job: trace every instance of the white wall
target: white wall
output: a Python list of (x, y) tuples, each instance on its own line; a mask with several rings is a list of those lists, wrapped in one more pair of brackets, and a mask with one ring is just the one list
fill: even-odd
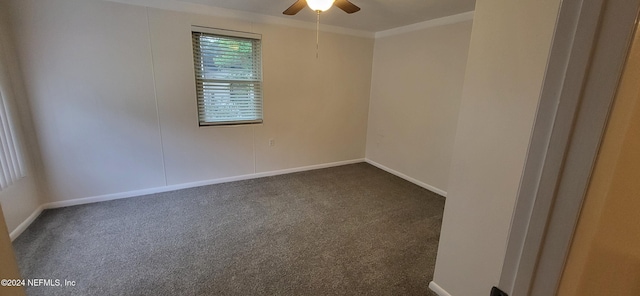
[(447, 191), (450, 164), (456, 130), (458, 115), (471, 32), (472, 20), (438, 26), (376, 39), (374, 50), (370, 111), (368, 125), (366, 157), (370, 160), (415, 179), (443, 193)]
[(17, 62), (15, 49), (10, 35), (6, 2), (0, 2), (0, 89), (7, 103), (13, 119), (15, 133), (18, 139), (21, 149), (26, 171), (26, 175), (8, 187), (0, 191), (0, 201), (6, 222), (7, 227), (10, 232), (14, 230), (34, 212), (42, 202), (41, 191), (38, 172), (39, 162), (37, 144), (33, 135), (33, 128), (28, 103), (24, 94), (22, 76)]
[(48, 199), (55, 201), (164, 185), (160, 135), (154, 95), (153, 81), (146, 13), (144, 8), (97, 1), (13, 1), (14, 36), (16, 40), (44, 165), (44, 172), (48, 182)]
[[(14, 30), (40, 145), (51, 201), (60, 201), (311, 165), (363, 158), (364, 154), (373, 49), (373, 39), (321, 32), (319, 60), (315, 56), (315, 31), (226, 19), (218, 17), (166, 11), (112, 2), (71, 0), (17, 0), (11, 2)], [(264, 124), (232, 127), (198, 127), (190, 33), (191, 24), (263, 34)], [(269, 139), (275, 139), (275, 147), (268, 147)]]
[(560, 1), (556, 0), (533, 1), (477, 0), (459, 118), (449, 178), (448, 196), (445, 209), (434, 278), (435, 283), (452, 295), (488, 295), (491, 287), (498, 284), (504, 259), (511, 220), (538, 102)]

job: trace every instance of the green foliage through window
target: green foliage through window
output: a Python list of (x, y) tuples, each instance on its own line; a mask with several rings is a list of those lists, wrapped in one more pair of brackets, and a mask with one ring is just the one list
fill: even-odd
[(262, 90), (260, 39), (255, 39), (213, 34), (193, 31), (192, 36), (193, 43), (199, 118), (200, 125), (212, 125), (250, 123), (258, 123), (262, 121)]

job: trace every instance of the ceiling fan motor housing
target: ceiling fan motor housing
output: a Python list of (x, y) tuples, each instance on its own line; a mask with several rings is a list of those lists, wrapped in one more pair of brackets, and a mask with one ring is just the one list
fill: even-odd
[(300, 11), (306, 6), (315, 11), (320, 12), (325, 11), (335, 4), (337, 7), (349, 14), (354, 13), (360, 10), (360, 8), (347, 0), (298, 0), (282, 13), (288, 15), (295, 15)]

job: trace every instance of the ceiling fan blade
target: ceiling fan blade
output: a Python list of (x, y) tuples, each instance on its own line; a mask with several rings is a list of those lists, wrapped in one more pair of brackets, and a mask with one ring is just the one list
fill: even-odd
[(361, 9), (360, 8), (347, 0), (336, 0), (334, 3), (335, 7), (336, 6), (347, 13), (350, 14), (357, 12)]
[(283, 14), (288, 15), (294, 15), (298, 13), (300, 11), (307, 6), (306, 0), (297, 0), (297, 1), (284, 11)]

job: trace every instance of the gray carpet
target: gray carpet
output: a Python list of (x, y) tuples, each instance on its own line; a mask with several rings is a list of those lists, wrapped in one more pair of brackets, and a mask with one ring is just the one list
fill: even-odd
[(50, 210), (46, 211), (13, 243), (24, 278), (66, 279), (76, 281), (76, 287), (27, 287), (28, 295), (266, 295), (429, 295), (428, 284), (432, 278), (445, 198), (364, 163), (352, 165), (188, 189), (139, 197)]

